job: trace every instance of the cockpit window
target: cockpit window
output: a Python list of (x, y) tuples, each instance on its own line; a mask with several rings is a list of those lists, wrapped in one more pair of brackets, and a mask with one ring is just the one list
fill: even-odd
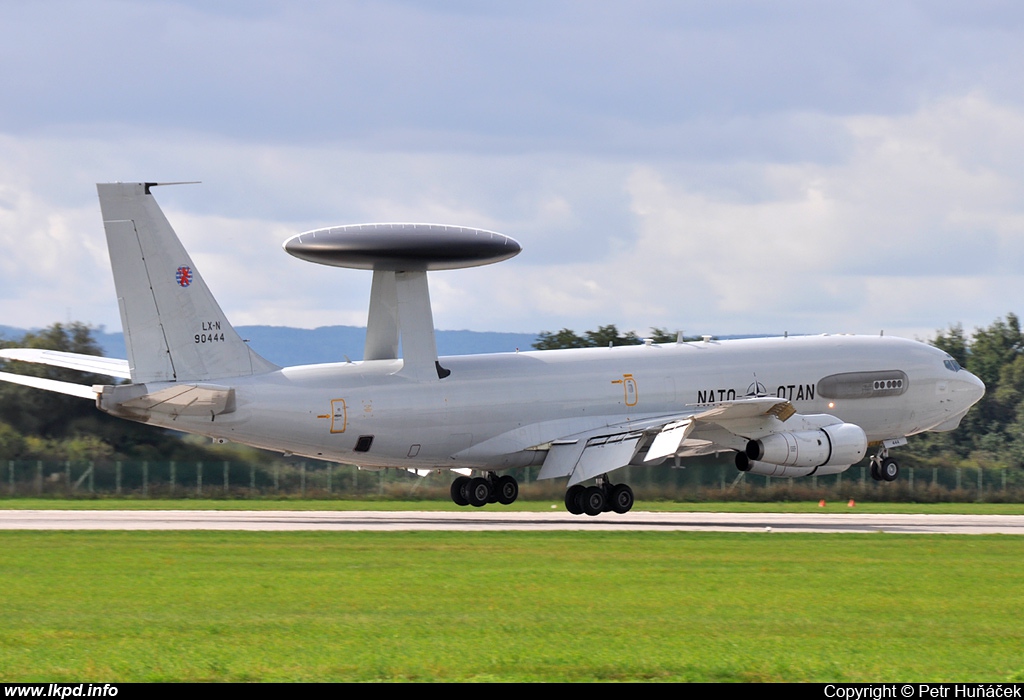
[(957, 372), (963, 368), (959, 364), (955, 359), (950, 358), (943, 361), (944, 366), (951, 371)]

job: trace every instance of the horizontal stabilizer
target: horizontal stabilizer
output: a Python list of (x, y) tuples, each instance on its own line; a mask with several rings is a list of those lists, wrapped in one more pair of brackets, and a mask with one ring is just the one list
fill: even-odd
[(126, 400), (120, 404), (123, 408), (182, 416), (209, 416), (232, 412), (234, 408), (234, 391), (231, 387), (203, 384), (188, 384), (171, 386), (139, 397)]
[(90, 355), (49, 350), (22, 348), (0, 349), (0, 358), (77, 370), (83, 372), (126, 379), (130, 378), (129, 365), (127, 360)]
[(90, 399), (95, 399), (100, 390), (98, 387), (77, 384), (38, 377), (0, 372), (0, 380), (44, 390)]

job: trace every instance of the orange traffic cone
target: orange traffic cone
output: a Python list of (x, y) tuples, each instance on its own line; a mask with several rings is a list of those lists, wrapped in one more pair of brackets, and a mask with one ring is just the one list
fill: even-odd
[(819, 502), (818, 506), (819, 508), (823, 508), (826, 507), (826, 503), (825, 499), (821, 499)]
[(856, 506), (855, 500), (851, 498), (848, 502), (847, 506), (850, 508), (852, 508)]

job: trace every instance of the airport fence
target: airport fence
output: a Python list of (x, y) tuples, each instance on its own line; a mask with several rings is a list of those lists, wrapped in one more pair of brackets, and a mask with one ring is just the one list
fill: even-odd
[(670, 469), (667, 482), (650, 481), (650, 469), (629, 467), (619, 472), (632, 472), (622, 479), (632, 485), (639, 498), (665, 497), (682, 501), (794, 501), (848, 498), (866, 501), (923, 502), (1024, 502), (1024, 469), (972, 467), (901, 467), (899, 479), (894, 482), (875, 481), (870, 475), (869, 465), (865, 462), (863, 466), (856, 465), (839, 474), (796, 478), (784, 478), (738, 472), (733, 466), (722, 464), (705, 464), (694, 467), (682, 466)]
[[(354, 466), (319, 462), (279, 462), (268, 466), (242, 462), (106, 461), (82, 461), (8, 460), (0, 463), (0, 495), (11, 497), (82, 498), (99, 497), (172, 498), (362, 498), (447, 499), (452, 474), (438, 471), (422, 478), (401, 470), (366, 471)], [(709, 462), (665, 468), (629, 467), (610, 473), (611, 481), (630, 483), (638, 498), (689, 501), (745, 500), (752, 501), (854, 498), (861, 500), (938, 502), (947, 501), (1024, 502), (1024, 469), (970, 467), (902, 467), (899, 480), (891, 483), (872, 480), (867, 466), (854, 466), (842, 474), (791, 479), (741, 473), (729, 464)], [(564, 479), (537, 482), (538, 468), (512, 470), (524, 498), (560, 499), (564, 491)]]

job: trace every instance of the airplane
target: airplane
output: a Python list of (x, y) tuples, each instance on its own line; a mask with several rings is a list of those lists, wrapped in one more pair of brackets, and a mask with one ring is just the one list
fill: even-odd
[(97, 184), (128, 358), (117, 359), (35, 349), (0, 350), (3, 359), (46, 364), (128, 381), (91, 386), (0, 372), (1, 380), (94, 400), (99, 410), (129, 420), (304, 457), (353, 464), (369, 469), (400, 468), (423, 475), (438, 470), (455, 471), (450, 498), (460, 506), (514, 503), (520, 487), (508, 470), (539, 465), (538, 479), (566, 479), (565, 507), (572, 514), (628, 513), (635, 496), (627, 483), (612, 484), (609, 473), (626, 466), (654, 466), (696, 455), (733, 452), (738, 471), (784, 477), (836, 474), (861, 461), (874, 446), (869, 471), (875, 480), (895, 481), (900, 468), (889, 452), (917, 433), (953, 430), (984, 393), (984, 384), (946, 353), (925, 343), (890, 336), (836, 335), (685, 341), (627, 346), (438, 357), (426, 273), (498, 262), (517, 255), (522, 247), (511, 237), (481, 229), (433, 224), (361, 224), (319, 229), (293, 236), (283, 243), (286, 252), (313, 263), (373, 271), (363, 360), (281, 368), (257, 354), (231, 326), (152, 194), (155, 182)]

